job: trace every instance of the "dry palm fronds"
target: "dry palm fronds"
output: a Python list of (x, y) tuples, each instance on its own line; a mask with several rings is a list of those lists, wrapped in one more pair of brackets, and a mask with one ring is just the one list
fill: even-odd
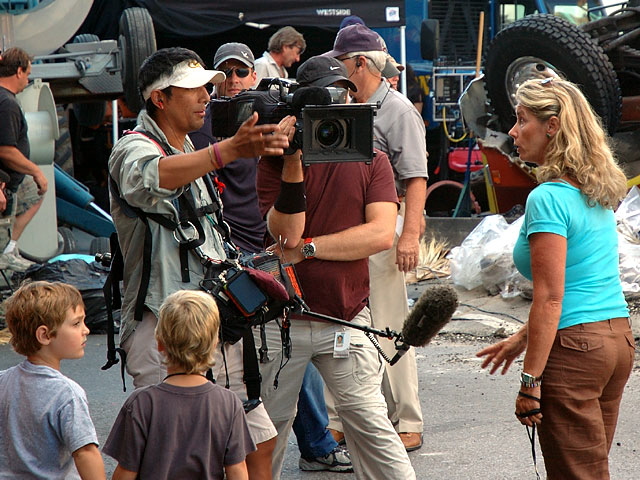
[(0, 345), (8, 344), (11, 338), (11, 335), (8, 328), (7, 328), (0, 330)]
[(420, 243), (419, 262), (415, 272), (415, 281), (436, 278), (446, 277), (450, 275), (450, 269), (449, 260), (445, 258), (449, 250), (447, 243), (433, 238), (427, 239), (423, 237)]

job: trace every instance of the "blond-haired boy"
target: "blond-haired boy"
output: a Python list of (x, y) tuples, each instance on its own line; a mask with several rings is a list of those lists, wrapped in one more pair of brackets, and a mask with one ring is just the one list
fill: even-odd
[(244, 480), (248, 478), (245, 456), (256, 449), (248, 429), (242, 404), (237, 395), (207, 380), (203, 373), (213, 366), (220, 322), (217, 306), (211, 295), (198, 291), (183, 290), (170, 295), (161, 306), (155, 333), (159, 351), (164, 355), (168, 374), (161, 384), (140, 388), (133, 392), (123, 405), (102, 451), (119, 461), (112, 480), (123, 480), (141, 478), (192, 478), (213, 479)]
[(105, 479), (104, 464), (98, 448), (97, 435), (90, 416), (85, 392), (77, 383), (60, 373), (60, 360), (82, 358), (89, 330), (84, 323), (84, 305), (79, 291), (71, 285), (39, 281), (22, 285), (6, 302), (6, 321), (12, 335), (11, 342), (16, 352), (27, 357), (23, 362), (0, 373), (0, 479)]

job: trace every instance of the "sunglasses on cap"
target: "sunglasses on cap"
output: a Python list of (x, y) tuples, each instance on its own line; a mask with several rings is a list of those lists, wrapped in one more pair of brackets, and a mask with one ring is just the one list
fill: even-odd
[(250, 74), (251, 70), (250, 68), (231, 68), (229, 69), (223, 70), (227, 78), (230, 78), (233, 74), (235, 71), (236, 76), (240, 78), (244, 78), (248, 76)]

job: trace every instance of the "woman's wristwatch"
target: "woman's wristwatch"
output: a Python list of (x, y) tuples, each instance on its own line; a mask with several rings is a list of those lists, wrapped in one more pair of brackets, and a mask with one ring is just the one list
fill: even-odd
[(542, 376), (536, 377), (527, 373), (523, 372), (521, 374), (521, 385), (526, 388), (532, 388), (541, 386), (542, 380)]

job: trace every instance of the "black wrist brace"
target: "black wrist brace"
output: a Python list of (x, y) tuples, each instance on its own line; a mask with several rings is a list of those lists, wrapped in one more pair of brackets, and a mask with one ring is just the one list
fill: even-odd
[(274, 204), (274, 208), (278, 211), (285, 214), (294, 214), (304, 212), (306, 209), (306, 199), (304, 182), (299, 182), (293, 183), (282, 181), (279, 195)]

